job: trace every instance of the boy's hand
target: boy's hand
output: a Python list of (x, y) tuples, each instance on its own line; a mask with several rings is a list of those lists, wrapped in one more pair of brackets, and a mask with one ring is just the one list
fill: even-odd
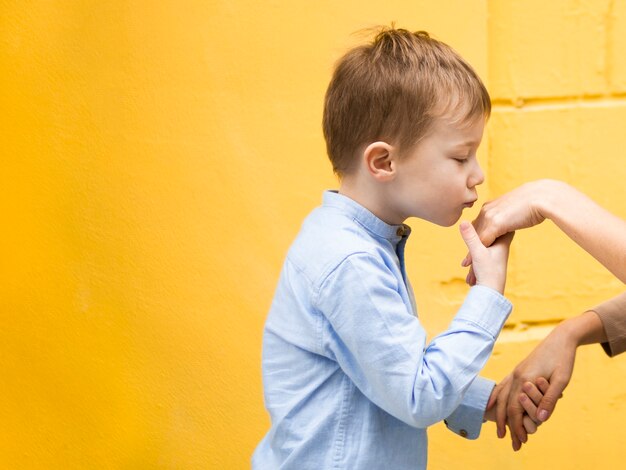
[[(487, 286), (503, 294), (506, 278), (507, 264), (510, 244), (513, 238), (514, 232), (507, 233), (499, 238), (488, 248), (484, 246), (471, 223), (463, 221), (460, 225), (461, 235), (469, 250), (469, 255), (472, 261), (472, 269), (468, 275), (468, 283), (471, 285), (475, 284)], [(474, 282), (472, 276), (476, 277)]]
[[(497, 433), (499, 438), (505, 437), (506, 433), (505, 423), (508, 419), (507, 412), (517, 414), (519, 412), (524, 431), (524, 438), (523, 442), (527, 442), (527, 435), (535, 433), (541, 422), (531, 418), (536, 412), (537, 407), (543, 397), (544, 392), (547, 387), (547, 381), (542, 378), (546, 385), (542, 385), (541, 389), (529, 382), (524, 387), (525, 393), (519, 394), (519, 401), (513, 407), (508, 403), (511, 375), (509, 375), (493, 389), (484, 416), (484, 420), (495, 421), (497, 424)], [(511, 433), (512, 445), (515, 452), (521, 448), (522, 443), (512, 431)]]

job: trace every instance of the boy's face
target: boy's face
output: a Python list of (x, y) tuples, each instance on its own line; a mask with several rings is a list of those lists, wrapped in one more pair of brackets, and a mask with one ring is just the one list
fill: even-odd
[(484, 175), (477, 160), (476, 153), (482, 139), (485, 122), (484, 118), (478, 118), (469, 123), (454, 123), (446, 119), (437, 119), (431, 132), (412, 149), (395, 161), (397, 175), (393, 184), (393, 200), (394, 210), (403, 220), (411, 216), (418, 217), (443, 226), (451, 226), (458, 221), (464, 208), (471, 207), (477, 198), (476, 186), (484, 182)]

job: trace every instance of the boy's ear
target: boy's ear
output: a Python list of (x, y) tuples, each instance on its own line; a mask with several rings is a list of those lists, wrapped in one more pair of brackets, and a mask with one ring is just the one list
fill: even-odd
[(385, 142), (377, 141), (368, 145), (364, 151), (363, 156), (368, 173), (376, 179), (380, 181), (388, 181), (395, 176), (395, 162), (394, 155), (395, 151), (394, 147)]

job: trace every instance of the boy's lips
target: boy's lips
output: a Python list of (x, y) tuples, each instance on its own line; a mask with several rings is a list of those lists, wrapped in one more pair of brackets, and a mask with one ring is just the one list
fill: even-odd
[(473, 205), (475, 201), (474, 199), (474, 201), (466, 202), (463, 206), (467, 208), (471, 208)]

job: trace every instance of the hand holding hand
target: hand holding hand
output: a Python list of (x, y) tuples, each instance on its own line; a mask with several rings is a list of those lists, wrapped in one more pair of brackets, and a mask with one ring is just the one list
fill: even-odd
[[(510, 382), (511, 376), (509, 375), (499, 384), (493, 390), (489, 400), (485, 414), (485, 420), (496, 421), (497, 425), (497, 433), (499, 438), (503, 438), (506, 434), (505, 424), (508, 398), (510, 389)], [(515, 408), (515, 412), (521, 414), (522, 424), (526, 434), (534, 434), (541, 423), (530, 417), (535, 415), (536, 409), (543, 397), (543, 392), (532, 384), (528, 384), (531, 385), (525, 388), (529, 393), (520, 395), (519, 405)], [(521, 443), (512, 432), (513, 450), (519, 450)], [(545, 384), (543, 390), (547, 390), (548, 382), (544, 380)], [(503, 413), (504, 419), (497, 420), (501, 418)]]
[(472, 222), (481, 240), (485, 246), (489, 246), (499, 237), (509, 232), (531, 227), (540, 223), (546, 219), (539, 208), (537, 201), (542, 201), (553, 189), (552, 187), (560, 183), (550, 180), (540, 180), (524, 184), (494, 200), (483, 204), (478, 217)]
[(506, 435), (505, 425), (509, 425), (513, 448), (516, 452), (527, 440), (527, 428), (524, 420), (526, 416), (530, 417), (534, 422), (538, 424), (548, 419), (555, 407), (571, 377), (574, 365), (577, 343), (572, 335), (567, 334), (567, 330), (556, 328), (514, 369), (512, 374), (506, 377), (498, 386), (498, 397), (503, 396), (502, 400), (498, 399), (496, 406), (496, 420), (498, 437), (502, 438)]
[(475, 284), (487, 286), (503, 294), (506, 278), (507, 264), (510, 246), (514, 233), (508, 233), (497, 240), (489, 247), (485, 247), (479, 238), (472, 224), (463, 221), (460, 225), (461, 234), (468, 248), (473, 261), (472, 271), (475, 275), (475, 281), (471, 285)]

